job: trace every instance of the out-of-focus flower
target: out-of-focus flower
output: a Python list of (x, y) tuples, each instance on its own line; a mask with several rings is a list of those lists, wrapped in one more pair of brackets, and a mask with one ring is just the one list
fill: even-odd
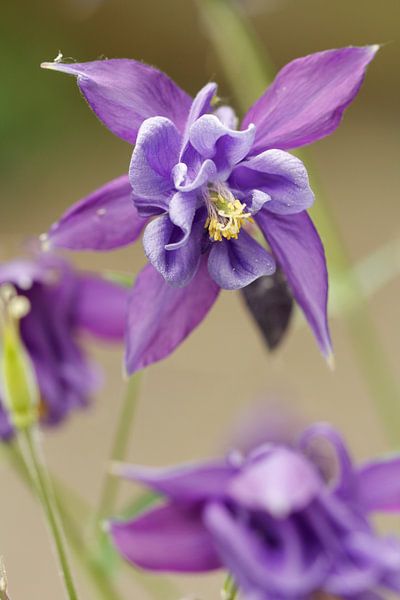
[[(21, 338), (33, 364), (40, 392), (40, 417), (42, 422), (50, 425), (57, 424), (67, 416), (72, 409), (85, 406), (91, 393), (97, 388), (97, 377), (80, 346), (78, 338), (80, 333), (85, 331), (107, 341), (122, 341), (125, 335), (128, 289), (89, 273), (79, 273), (61, 259), (48, 255), (32, 260), (17, 260), (0, 265), (0, 285), (11, 284), (19, 296), (29, 299), (30, 310), (20, 321)], [(13, 430), (4, 406), (0, 402), (0, 438), (7, 439), (12, 436)]]
[[(324, 355), (330, 357), (331, 345), (327, 320), (328, 281), (323, 245), (307, 212), (314, 199), (304, 164), (286, 151), (318, 140), (336, 129), (346, 108), (358, 93), (366, 69), (379, 47), (369, 46), (326, 51), (295, 60), (282, 69), (272, 84), (246, 114), (239, 130), (236, 116), (230, 107), (218, 105), (216, 84), (210, 82), (192, 99), (164, 74), (142, 63), (121, 59), (72, 64), (44, 63), (44, 67), (77, 76), (78, 86), (94, 112), (113, 133), (135, 145), (128, 177), (124, 176), (104, 186), (70, 209), (44, 238), (46, 245), (75, 249), (109, 250), (135, 241), (145, 226), (143, 244), (149, 263), (138, 276), (130, 298), (127, 370), (132, 372), (167, 356), (202, 320), (216, 300), (220, 288), (231, 290), (243, 288), (258, 278), (275, 272), (275, 260), (284, 272), (294, 297), (304, 312)], [(257, 240), (257, 229), (269, 249)]]
[[(167, 497), (165, 503), (144, 513), (130, 522), (112, 521), (109, 525), (110, 534), (117, 549), (130, 562), (145, 569), (178, 572), (203, 572), (222, 567), (228, 569), (247, 598), (269, 600), (309, 600), (318, 592), (353, 600), (381, 599), (382, 590), (400, 592), (400, 540), (380, 537), (375, 533), (368, 516), (372, 511), (400, 511), (400, 456), (375, 461), (355, 468), (341, 436), (327, 424), (317, 424), (306, 430), (295, 445), (267, 444), (256, 449), (241, 461), (235, 453), (232, 459), (170, 469), (148, 469), (130, 466), (120, 466), (117, 471), (126, 478), (143, 483)], [(326, 478), (315, 447), (316, 440), (330, 444), (335, 452), (337, 467), (335, 477)]]

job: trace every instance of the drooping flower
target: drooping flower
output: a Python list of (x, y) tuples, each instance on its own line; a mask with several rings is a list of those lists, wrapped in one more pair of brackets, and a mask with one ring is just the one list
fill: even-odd
[[(121, 465), (118, 469), (122, 476), (147, 485), (167, 498), (164, 503), (127, 522), (116, 520), (109, 523), (109, 532), (118, 551), (132, 564), (148, 570), (188, 573), (203, 572), (223, 567), (229, 570), (238, 586), (248, 598), (264, 600), (311, 600), (317, 593), (353, 600), (380, 600), (387, 591), (400, 592), (400, 539), (377, 536), (368, 516), (375, 511), (392, 512), (400, 510), (400, 456), (374, 461), (359, 467), (354, 466), (342, 438), (329, 425), (317, 424), (306, 430), (296, 445), (267, 444), (256, 449), (240, 462), (236, 453), (233, 459), (167, 469), (156, 469)], [(314, 445), (316, 440), (327, 442), (335, 452), (336, 474)]]
[[(84, 353), (79, 342), (79, 334), (85, 332), (109, 342), (121, 342), (125, 335), (128, 292), (126, 288), (89, 273), (77, 272), (63, 260), (51, 255), (43, 255), (36, 259), (28, 260), (22, 259), (0, 264), (0, 286), (12, 284), (18, 295), (29, 298), (30, 310), (20, 323), (22, 340), (33, 364), (40, 392), (40, 417), (44, 424), (55, 425), (67, 417), (71, 410), (86, 406), (90, 396), (98, 384), (96, 373)], [(0, 390), (0, 439), (8, 439), (14, 434), (2, 402)]]
[(82, 93), (97, 116), (114, 134), (135, 145), (128, 176), (122, 176), (96, 191), (69, 210), (44, 238), (47, 246), (74, 249), (108, 250), (134, 242), (145, 226), (143, 241), (149, 263), (138, 276), (130, 298), (127, 370), (132, 372), (167, 356), (201, 321), (214, 303), (220, 289), (240, 289), (262, 276), (273, 274), (277, 262), (285, 275), (295, 298), (302, 309), (325, 356), (330, 357), (331, 347), (327, 318), (328, 281), (323, 245), (307, 212), (314, 199), (304, 164), (286, 151), (315, 141), (333, 132), (339, 124), (344, 111), (357, 94), (368, 66), (379, 47), (369, 46), (326, 51), (295, 60), (282, 69), (272, 84), (247, 113), (238, 129), (236, 116), (230, 107), (216, 105), (216, 84), (210, 82), (192, 99), (162, 72), (134, 60), (116, 59), (73, 64), (43, 63), (44, 67), (75, 75)]

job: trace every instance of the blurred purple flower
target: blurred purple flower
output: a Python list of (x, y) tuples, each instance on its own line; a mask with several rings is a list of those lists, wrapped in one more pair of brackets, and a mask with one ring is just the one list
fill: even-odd
[[(236, 129), (237, 119), (232, 109), (226, 106), (215, 107), (216, 84), (210, 82), (192, 99), (162, 72), (133, 60), (117, 59), (74, 64), (44, 63), (44, 67), (77, 76), (80, 90), (97, 116), (114, 134), (135, 145), (129, 174), (113, 181), (72, 207), (51, 229), (45, 240), (48, 246), (75, 249), (109, 250), (135, 241), (145, 226), (143, 244), (149, 263), (138, 277), (130, 298), (127, 370), (132, 372), (167, 356), (203, 319), (216, 299), (220, 288), (231, 290), (243, 288), (258, 278), (275, 272), (275, 260), (280, 266), (326, 357), (332, 353), (327, 318), (328, 281), (323, 245), (307, 212), (314, 199), (305, 167), (300, 160), (285, 151), (319, 140), (336, 129), (346, 108), (358, 93), (366, 69), (379, 47), (369, 46), (326, 51), (295, 60), (282, 69), (273, 83), (245, 115), (240, 130)], [(271, 254), (253, 236), (256, 224), (268, 244)]]
[[(86, 332), (109, 342), (119, 342), (123, 340), (126, 328), (128, 290), (92, 274), (75, 272), (65, 261), (50, 255), (44, 255), (36, 260), (17, 260), (0, 265), (0, 284), (13, 284), (19, 294), (28, 298), (31, 306), (30, 311), (21, 321), (21, 331), (22, 339), (34, 365), (41, 396), (41, 418), (43, 423), (53, 425), (63, 420), (72, 409), (85, 406), (91, 393), (96, 389), (98, 383), (96, 374), (80, 347), (78, 337), (80, 333)], [(6, 439), (12, 436), (12, 429), (5, 411), (0, 402), (0, 438)]]
[[(369, 520), (370, 511), (400, 511), (400, 456), (371, 462), (361, 467), (355, 467), (339, 434), (328, 425), (318, 424), (306, 430), (294, 446), (270, 444), (259, 447), (240, 462), (231, 460), (193, 465), (172, 469), (157, 469), (123, 466), (118, 469), (124, 477), (144, 484), (167, 497), (167, 502), (144, 513), (130, 522), (112, 521), (109, 525), (110, 534), (117, 549), (131, 563), (149, 570), (180, 572), (203, 572), (222, 567), (227, 568), (246, 596), (258, 600), (309, 600), (318, 592), (353, 600), (379, 600), (382, 589), (400, 592), (400, 541), (393, 538), (378, 537)], [(338, 471), (335, 478), (325, 479), (314, 445), (316, 440), (333, 445)]]

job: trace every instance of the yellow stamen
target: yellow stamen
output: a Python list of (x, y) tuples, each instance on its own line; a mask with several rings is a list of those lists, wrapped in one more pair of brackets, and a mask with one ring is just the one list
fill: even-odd
[(228, 239), (237, 239), (241, 228), (246, 223), (254, 223), (250, 212), (244, 212), (246, 204), (242, 203), (229, 192), (224, 193), (212, 191), (209, 195), (207, 204), (208, 208), (208, 217), (205, 224), (205, 228), (208, 229), (210, 237), (213, 241), (222, 241), (223, 238)]

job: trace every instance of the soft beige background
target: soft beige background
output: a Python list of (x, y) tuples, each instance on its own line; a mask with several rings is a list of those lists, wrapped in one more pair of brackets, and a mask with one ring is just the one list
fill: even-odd
[[(1, 68), (0, 114), (1, 190), (0, 217), (0, 258), (12, 257), (25, 237), (43, 232), (74, 200), (127, 169), (131, 148), (101, 127), (82, 101), (72, 78), (38, 70), (40, 61), (53, 59), (61, 48), (65, 56), (86, 61), (100, 56), (140, 58), (165, 70), (192, 94), (212, 77), (222, 82), (222, 96), (231, 97), (216, 59), (203, 34), (191, 0), (77, 0), (1, 2), (0, 32)], [(307, 420), (328, 419), (343, 430), (359, 459), (390, 448), (356, 360), (344, 322), (334, 318), (331, 323), (337, 363), (334, 374), (327, 369), (306, 326), (296, 327), (277, 354), (268, 356), (236, 293), (224, 293), (203, 326), (170, 358), (147, 371), (128, 458), (148, 464), (164, 464), (212, 455), (224, 446), (231, 425), (255, 399), (264, 398), (295, 407)], [(398, 0), (332, 0), (242, 1), (252, 10), (255, 27), (277, 66), (303, 54), (340, 45), (388, 42), (370, 69), (365, 86), (337, 134), (314, 145), (311, 156), (354, 263), (399, 234), (399, 45), (400, 5)], [(45, 445), (50, 467), (90, 501), (96, 502), (121, 401), (121, 352), (116, 349), (89, 347), (107, 375), (104, 390), (88, 412), (74, 415), (62, 429), (45, 433)], [(40, 510), (6, 463), (1, 464), (0, 552), (6, 557), (12, 600), (62, 598), (62, 593)], [(388, 359), (398, 378), (400, 281), (392, 282), (369, 300), (369, 308)], [(140, 244), (112, 254), (74, 256), (80, 265), (97, 269), (112, 268), (136, 272), (144, 261)], [(179, 579), (181, 593), (216, 599), (221, 577)], [(120, 582), (128, 598), (146, 598), (146, 594), (125, 574)], [(96, 598), (78, 570), (81, 598)]]

